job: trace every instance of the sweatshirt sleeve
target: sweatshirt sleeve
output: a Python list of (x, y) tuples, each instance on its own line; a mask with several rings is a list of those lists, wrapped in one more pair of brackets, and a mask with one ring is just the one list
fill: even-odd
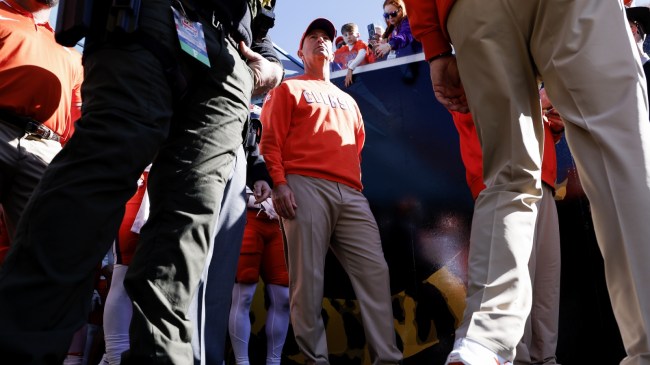
[(263, 127), (260, 148), (266, 162), (267, 168), (275, 186), (286, 183), (286, 176), (283, 164), (282, 151), (290, 128), (293, 105), (293, 99), (285, 82), (269, 92), (265, 100), (260, 117)]
[(414, 37), (422, 43), (426, 59), (428, 59), (442, 53), (452, 51), (450, 41), (444, 34), (439, 18), (438, 9), (438, 2), (434, 1), (404, 0), (408, 11), (411, 31)]

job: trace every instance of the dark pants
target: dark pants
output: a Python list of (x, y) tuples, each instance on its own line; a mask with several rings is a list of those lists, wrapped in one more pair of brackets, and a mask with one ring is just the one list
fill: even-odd
[(213, 247), (210, 251), (199, 290), (193, 301), (193, 306), (190, 310), (190, 317), (194, 326), (194, 335), (192, 339), (195, 365), (223, 365), (229, 311), (246, 220), (246, 202), (245, 197), (246, 171), (246, 160), (243, 148), (239, 148), (232, 178), (228, 181), (225, 192), (217, 225), (217, 232)]
[(125, 286), (134, 303), (131, 331), (131, 349), (122, 364), (190, 364), (193, 360), (190, 342), (192, 327), (186, 313), (201, 276), (209, 247), (214, 238), (215, 220), (235, 151), (241, 144), (242, 125), (247, 116), (252, 84), (251, 72), (233, 46), (219, 30), (204, 21), (204, 30), (212, 68), (208, 69), (180, 51), (168, 0), (143, 0), (140, 27), (177, 54), (191, 81), (189, 93), (173, 108), (172, 93), (159, 61), (154, 55), (136, 43), (101, 46), (86, 58), (83, 114), (73, 137), (49, 167), (29, 203), (17, 228), (15, 243), (0, 274), (0, 351), (3, 361), (13, 364), (60, 364), (74, 332), (84, 323), (89, 309), (94, 270), (116, 236), (126, 202), (136, 189), (136, 181), (148, 162), (154, 161), (149, 180), (151, 211), (149, 221), (142, 231), (139, 246), (126, 278)]

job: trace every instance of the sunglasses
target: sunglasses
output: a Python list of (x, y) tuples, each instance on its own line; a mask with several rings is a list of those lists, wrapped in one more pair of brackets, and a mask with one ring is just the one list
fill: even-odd
[(390, 13), (384, 13), (383, 16), (386, 19), (393, 18), (398, 16), (399, 10), (397, 10)]

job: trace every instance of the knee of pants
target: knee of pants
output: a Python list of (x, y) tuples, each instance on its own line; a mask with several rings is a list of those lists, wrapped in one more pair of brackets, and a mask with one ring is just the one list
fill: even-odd
[(265, 284), (271, 284), (288, 287), (289, 285), (289, 280), (287, 271), (286, 270), (277, 270), (273, 272), (264, 273), (263, 280)]
[(244, 268), (237, 273), (237, 282), (239, 283), (250, 284), (257, 283), (259, 279), (259, 272), (257, 269), (251, 268)]

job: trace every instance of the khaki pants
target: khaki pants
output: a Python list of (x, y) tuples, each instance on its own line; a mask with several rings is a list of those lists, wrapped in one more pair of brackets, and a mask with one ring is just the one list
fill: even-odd
[(561, 254), (559, 225), (556, 205), (552, 191), (547, 185), (543, 184), (543, 195), (540, 201), (533, 246), (529, 262), (529, 270), (531, 277), (533, 295), (531, 312), (527, 319), (523, 337), (516, 349), (515, 365), (536, 363), (554, 364), (558, 337), (560, 292)]
[(646, 282), (650, 276), (650, 225), (647, 220), (650, 203), (650, 127), (648, 120), (646, 82), (622, 7), (619, 1), (568, 0), (457, 0), (448, 18), (448, 29), (456, 49), (460, 73), (483, 148), (485, 189), (477, 199), (471, 235), (469, 263), (469, 285), (466, 311), (456, 336), (471, 338), (508, 359), (513, 359), (513, 351), (522, 334), (531, 305), (531, 287), (527, 267), (541, 192), (540, 172), (543, 131), (537, 92), (537, 74), (541, 75), (549, 96), (566, 123), (566, 137), (576, 162), (583, 187), (590, 201), (597, 240), (604, 258), (607, 283), (614, 311), (628, 356), (621, 364), (650, 364), (650, 291)]
[(326, 253), (330, 247), (349, 276), (360, 306), (363, 325), (373, 364), (396, 364), (403, 356), (396, 346), (390, 292), (388, 267), (384, 258), (377, 224), (366, 199), (361, 192), (342, 184), (322, 179), (288, 174), (287, 181), (294, 194), (297, 206), (296, 217), (290, 220), (283, 219), (282, 223), (285, 236), (285, 252), (289, 276), (291, 320), (297, 344), (306, 357), (306, 364), (329, 364), (325, 330), (321, 315), (323, 295), (324, 272)]

